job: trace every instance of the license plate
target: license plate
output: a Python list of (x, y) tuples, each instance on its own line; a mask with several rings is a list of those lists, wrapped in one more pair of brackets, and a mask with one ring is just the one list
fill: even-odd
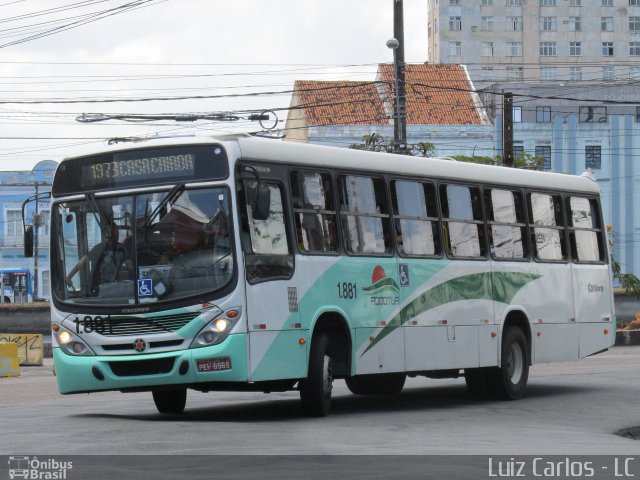
[(231, 359), (228, 357), (221, 357), (223, 358), (218, 358), (198, 360), (197, 363), (198, 372), (210, 372), (217, 371), (230, 370), (232, 367)]

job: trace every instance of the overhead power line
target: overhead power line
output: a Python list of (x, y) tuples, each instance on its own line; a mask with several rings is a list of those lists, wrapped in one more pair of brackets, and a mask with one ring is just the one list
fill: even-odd
[[(120, 103), (193, 100), (250, 97), (285, 95), (295, 93), (295, 89), (280, 90), (209, 95), (164, 96), (152, 97), (107, 98), (98, 99), (94, 98), (87, 98), (71, 99), (67, 98), (19, 99), (8, 99), (0, 100), (0, 104), (6, 105), (10, 104), (31, 105), (54, 104), (85, 104)], [(428, 98), (428, 92), (424, 90), (416, 90), (417, 86), (426, 89), (453, 91), (459, 91), (471, 93), (480, 93), (497, 96), (503, 96), (504, 92), (488, 91), (479, 92), (473, 89), (465, 87), (446, 86), (407, 82), (406, 86), (411, 89), (416, 96)], [(513, 96), (522, 99), (562, 100), (576, 102), (603, 102), (602, 98), (580, 98), (558, 95), (538, 95), (531, 93), (513, 93)], [(318, 92), (339, 89), (352, 89), (373, 84), (384, 84), (391, 85), (391, 82), (374, 81), (372, 82), (354, 82), (348, 85), (330, 85), (297, 90), (297, 91)], [(631, 105), (637, 105), (638, 101), (612, 100), (607, 100), (606, 104)]]
[(26, 14), (18, 15), (1, 19), (0, 18), (0, 23), (6, 23), (18, 20), (28, 19), (59, 12), (86, 6), (98, 3), (104, 3), (110, 0), (86, 0), (83, 1), (52, 8), (42, 10)]
[[(145, 7), (155, 3), (162, 3), (169, 0), (136, 0), (111, 8), (93, 12), (78, 16), (77, 15), (50, 22), (43, 22), (40, 24), (33, 24), (11, 29), (15, 32), (22, 28), (26, 36), (19, 39), (0, 44), (0, 48), (4, 48), (31, 41), (56, 34), (88, 24), (106, 18), (133, 10)], [(49, 15), (85, 7), (96, 4), (108, 2), (112, 0), (85, 0), (87, 1), (78, 2), (36, 12), (0, 19), (0, 23), (7, 23)], [(40, 30), (33, 33), (28, 32), (39, 25), (44, 27)], [(48, 27), (44, 26), (53, 23), (62, 23), (61, 25)]]

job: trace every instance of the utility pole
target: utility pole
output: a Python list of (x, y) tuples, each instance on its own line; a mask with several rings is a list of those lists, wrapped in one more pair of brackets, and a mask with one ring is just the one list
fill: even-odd
[[(35, 181), (35, 212), (32, 223), (33, 223), (35, 232), (34, 237), (34, 279), (33, 300), (37, 299), (39, 294), (38, 289), (38, 276), (39, 272), (38, 265), (38, 253), (39, 255), (38, 246), (39, 238), (38, 232), (41, 221), (39, 212), (38, 187), (38, 183), (39, 182)], [(28, 292), (28, 285), (27, 290)]]
[(387, 46), (393, 49), (394, 59), (394, 88), (395, 92), (394, 113), (394, 135), (395, 151), (401, 153), (407, 153), (406, 114), (405, 64), (404, 43), (403, 9), (403, 0), (394, 0), (394, 38), (387, 42)]
[(510, 92), (503, 92), (503, 161), (503, 166), (510, 167), (514, 167), (513, 148), (513, 94)]

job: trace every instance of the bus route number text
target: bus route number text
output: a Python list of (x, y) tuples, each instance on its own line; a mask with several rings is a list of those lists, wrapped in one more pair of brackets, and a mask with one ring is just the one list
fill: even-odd
[(338, 282), (336, 286), (338, 291), (338, 298), (343, 299), (349, 299), (347, 300), (357, 299), (357, 288), (356, 283), (346, 282)]

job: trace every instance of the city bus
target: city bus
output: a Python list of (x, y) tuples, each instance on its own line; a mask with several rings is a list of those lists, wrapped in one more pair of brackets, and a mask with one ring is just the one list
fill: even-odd
[(33, 299), (33, 294), (31, 280), (31, 273), (29, 269), (25, 268), (2, 268), (0, 271), (0, 298), (3, 303), (30, 303)]
[(597, 182), (590, 172), (577, 176), (295, 143), (241, 135), (206, 138), (156, 139), (132, 146), (120, 145), (60, 162), (52, 185), (51, 254), (53, 354), (59, 392), (66, 394), (107, 391), (150, 392), (159, 413), (177, 414), (185, 410), (187, 391), (299, 391), (302, 414), (323, 417), (330, 411), (334, 379), (342, 379), (354, 395), (393, 395), (401, 393), (407, 377), (461, 378), (475, 397), (513, 400), (524, 396), (531, 364), (574, 360), (604, 351), (614, 343), (615, 323), (608, 249)]

